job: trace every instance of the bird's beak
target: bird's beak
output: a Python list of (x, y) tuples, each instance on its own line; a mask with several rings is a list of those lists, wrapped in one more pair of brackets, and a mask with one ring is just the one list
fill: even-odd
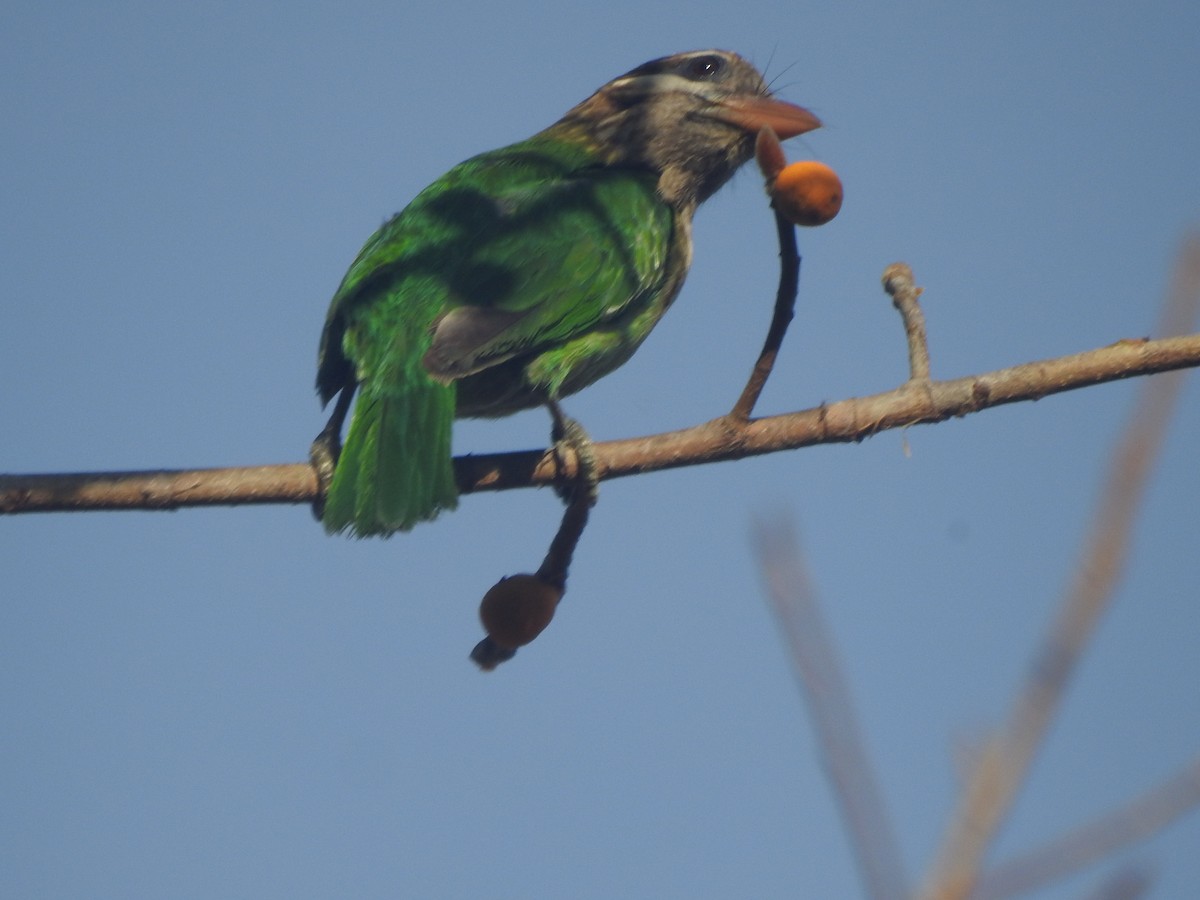
[(799, 106), (767, 96), (753, 95), (742, 95), (723, 99), (705, 112), (709, 115), (734, 125), (754, 135), (764, 127), (771, 127), (781, 140), (790, 138), (820, 128), (822, 123), (814, 114)]

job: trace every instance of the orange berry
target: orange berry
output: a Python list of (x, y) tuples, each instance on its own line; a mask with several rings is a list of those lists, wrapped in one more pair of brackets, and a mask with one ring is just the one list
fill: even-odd
[(488, 590), (480, 604), (480, 619), (493, 643), (502, 649), (514, 649), (533, 641), (550, 622), (562, 594), (560, 589), (531, 574), (520, 574), (502, 579)]
[(778, 174), (770, 188), (773, 205), (783, 216), (796, 225), (805, 226), (818, 226), (830, 221), (839, 213), (843, 198), (843, 188), (837, 173), (830, 167), (822, 163), (812, 160), (795, 162), (788, 165)]

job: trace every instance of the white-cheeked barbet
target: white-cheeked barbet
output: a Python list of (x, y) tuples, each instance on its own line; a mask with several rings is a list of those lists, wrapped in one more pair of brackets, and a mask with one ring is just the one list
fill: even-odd
[[(326, 530), (366, 536), (404, 530), (457, 504), (451, 452), (452, 423), (455, 417), (500, 416), (569, 396), (619, 366), (635, 351), (676, 297), (690, 264), (692, 213), (751, 157), (757, 131), (768, 125), (783, 139), (820, 127), (811, 112), (772, 97), (757, 69), (734, 53), (706, 49), (647, 62), (604, 86), (553, 125), (527, 140), (468, 159), (430, 185), (368, 240), (333, 297), (321, 339), (317, 388), (324, 403), (338, 397), (330, 423), (314, 445), (314, 460), (329, 482), (322, 516)], [(337, 448), (342, 423), (354, 392), (358, 396), (344, 448)]]

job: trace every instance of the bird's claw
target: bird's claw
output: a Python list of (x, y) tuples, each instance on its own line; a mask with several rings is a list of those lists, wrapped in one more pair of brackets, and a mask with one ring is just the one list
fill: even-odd
[[(594, 506), (598, 498), (598, 472), (593, 443), (586, 431), (578, 421), (566, 415), (554, 401), (549, 406), (554, 422), (552, 430), (552, 449), (559, 478), (553, 489), (566, 505), (570, 505), (582, 497), (589, 507)], [(566, 460), (573, 453), (575, 464), (575, 477), (568, 481), (562, 474), (566, 469)]]
[(318, 491), (312, 505), (313, 515), (318, 521), (322, 521), (326, 497), (333, 478), (341, 448), (339, 437), (327, 429), (319, 434), (310, 446), (309, 459), (318, 483)]

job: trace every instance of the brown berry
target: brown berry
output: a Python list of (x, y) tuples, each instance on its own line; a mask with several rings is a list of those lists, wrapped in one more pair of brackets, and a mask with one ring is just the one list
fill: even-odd
[(802, 226), (817, 226), (827, 223), (837, 216), (842, 204), (844, 190), (837, 174), (831, 167), (819, 162), (809, 160), (795, 162), (788, 165), (779, 173), (771, 187), (771, 194), (774, 207), (786, 218), (794, 224)]
[(489, 637), (499, 648), (514, 649), (533, 641), (550, 622), (562, 594), (561, 590), (532, 574), (520, 574), (502, 579), (488, 590), (480, 604), (480, 618)]

